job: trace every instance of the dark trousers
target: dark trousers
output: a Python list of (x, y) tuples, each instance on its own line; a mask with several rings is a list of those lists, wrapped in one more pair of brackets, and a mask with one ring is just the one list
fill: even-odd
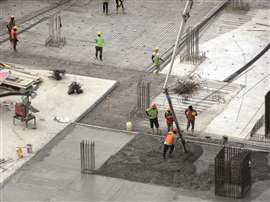
[(105, 14), (108, 15), (108, 2), (103, 2), (103, 13), (107, 13)]
[(121, 9), (124, 9), (123, 0), (116, 0), (116, 7), (117, 9), (121, 7), (123, 8)]
[(156, 119), (149, 119), (150, 121), (150, 127), (153, 128), (154, 128), (154, 124), (156, 128), (159, 128), (159, 125), (158, 118), (154, 118)]
[(174, 145), (170, 145), (164, 144), (163, 155), (164, 160), (166, 158), (166, 154), (169, 149), (170, 149), (169, 154), (171, 155), (174, 150)]
[(96, 45), (96, 55), (95, 53), (97, 59), (98, 57), (98, 52), (99, 54), (100, 60), (102, 60), (102, 54), (103, 48), (101, 47), (97, 47)]
[(187, 131), (190, 127), (191, 124), (191, 129), (194, 130), (195, 124), (195, 120), (188, 120), (187, 125)]
[(13, 50), (16, 51), (17, 44), (18, 40), (16, 39), (12, 39)]

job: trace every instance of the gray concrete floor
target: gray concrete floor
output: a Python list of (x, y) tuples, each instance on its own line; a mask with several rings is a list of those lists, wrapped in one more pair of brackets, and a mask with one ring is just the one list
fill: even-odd
[[(0, 197), (1, 201), (232, 201), (229, 199), (215, 196), (213, 189), (206, 191), (190, 191), (185, 189), (160, 186), (129, 181), (123, 179), (119, 179), (94, 175), (85, 175), (80, 173), (79, 142), (84, 139), (94, 140), (96, 144), (96, 159), (97, 167), (101, 166), (109, 157), (118, 151), (133, 137), (132, 135), (118, 132), (114, 132), (107, 130), (103, 130), (80, 126), (69, 126), (52, 141), (46, 146), (31, 160), (22, 167), (6, 184), (0, 191)], [(267, 201), (270, 196), (270, 180), (261, 179), (253, 185), (250, 195), (243, 200), (236, 201)], [(208, 163), (212, 163), (214, 155), (202, 155), (195, 165), (202, 168), (202, 172), (204, 166), (202, 160)], [(213, 154), (218, 149), (207, 146), (202, 147)]]

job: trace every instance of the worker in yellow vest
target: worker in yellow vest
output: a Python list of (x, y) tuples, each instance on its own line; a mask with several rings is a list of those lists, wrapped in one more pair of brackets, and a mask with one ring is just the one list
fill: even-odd
[(176, 128), (173, 128), (173, 131), (168, 132), (166, 136), (165, 135), (164, 147), (163, 154), (163, 158), (166, 159), (166, 154), (169, 149), (170, 149), (169, 154), (170, 155), (172, 154), (174, 150), (174, 146), (176, 138), (176, 134), (177, 130)]
[(152, 134), (154, 135), (154, 124), (157, 130), (157, 135), (159, 135), (159, 128), (158, 115), (158, 111), (157, 107), (155, 103), (152, 103), (151, 106), (151, 108), (150, 106), (147, 110), (146, 108), (146, 113), (150, 121), (150, 126), (152, 130)]
[(100, 32), (97, 33), (96, 42), (96, 59), (98, 58), (98, 54), (99, 52), (99, 57), (102, 62), (102, 55), (104, 44), (104, 38), (102, 37), (102, 33)]
[(158, 73), (160, 70), (160, 62), (159, 49), (160, 48), (156, 47), (153, 52), (152, 55), (152, 61), (154, 66), (156, 67)]

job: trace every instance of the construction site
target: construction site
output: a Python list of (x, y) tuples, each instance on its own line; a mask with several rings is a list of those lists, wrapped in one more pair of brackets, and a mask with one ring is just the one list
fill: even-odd
[(0, 0), (0, 201), (189, 201), (269, 201), (270, 195), (270, 10), (270, 0)]

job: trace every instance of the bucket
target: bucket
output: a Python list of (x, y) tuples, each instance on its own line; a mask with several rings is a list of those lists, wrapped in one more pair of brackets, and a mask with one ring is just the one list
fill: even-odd
[(33, 152), (32, 149), (32, 144), (28, 144), (26, 145), (27, 153), (32, 153)]
[(23, 152), (22, 147), (18, 147), (16, 148), (16, 152), (18, 159), (20, 159), (24, 157), (23, 154)]
[(133, 130), (132, 121), (131, 123), (130, 121), (126, 123), (126, 130), (130, 132)]

